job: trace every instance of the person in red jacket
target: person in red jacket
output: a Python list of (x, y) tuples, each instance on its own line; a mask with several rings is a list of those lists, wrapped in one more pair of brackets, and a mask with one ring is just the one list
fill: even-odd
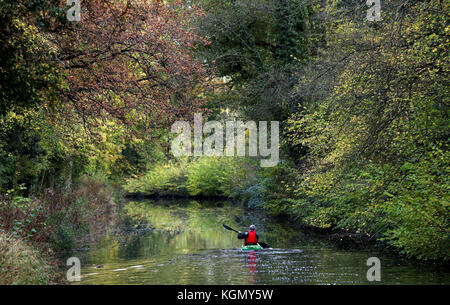
[(254, 245), (258, 243), (259, 235), (255, 232), (256, 229), (254, 225), (252, 225), (249, 227), (249, 231), (248, 231), (244, 233), (239, 232), (238, 235), (238, 239), (245, 239), (244, 244), (245, 245)]

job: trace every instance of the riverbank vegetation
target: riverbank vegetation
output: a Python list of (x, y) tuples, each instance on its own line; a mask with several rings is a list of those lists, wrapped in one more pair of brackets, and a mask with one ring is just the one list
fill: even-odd
[(258, 166), (251, 160), (242, 158), (226, 157), (216, 157), (203, 157), (188, 161), (188, 160), (170, 162), (162, 165), (158, 164), (142, 176), (135, 178), (129, 179), (124, 189), (130, 193), (142, 193), (143, 195), (152, 196), (206, 197), (216, 197), (237, 198), (241, 196), (246, 189), (258, 181), (257, 172)]
[(17, 284), (50, 284), (56, 277), (56, 270), (43, 256), (41, 252), (34, 249), (27, 243), (12, 236), (0, 232), (0, 252), (2, 259), (0, 262), (1, 277), (0, 278), (0, 284), (4, 285)]
[[(0, 2), (1, 40), (0, 75), (0, 233), (2, 257), (0, 275), (8, 283), (50, 283), (54, 276), (49, 266), (57, 253), (68, 252), (114, 224), (114, 212), (124, 192), (164, 196), (228, 197), (276, 215), (286, 215), (305, 225), (360, 234), (406, 256), (426, 260), (449, 261), (449, 151), (448, 87), (449, 5), (443, 1), (383, 1), (380, 22), (368, 22), (366, 1), (267, 0), (196, 0), (187, 5), (182, 1), (111, 1), (94, 0), (82, 3), (82, 22), (68, 22), (65, 1), (19, 1)], [(205, 120), (280, 121), (280, 161), (276, 167), (260, 168), (257, 157), (191, 157), (177, 160), (172, 154), (170, 126), (180, 120), (192, 122), (194, 113), (202, 113)], [(36, 278), (30, 270), (39, 270), (46, 274)], [(19, 252), (30, 253), (27, 257), (17, 256)]]
[(320, 228), (339, 229), (360, 234), (372, 240), (377, 240), (407, 256), (427, 260), (449, 260), (449, 184), (448, 51), (449, 43), (448, 4), (441, 1), (384, 1), (381, 10), (382, 22), (368, 22), (365, 2), (325, 1), (251, 1), (223, 2), (207, 1), (214, 9), (209, 10), (202, 29), (215, 39), (205, 49), (205, 53), (216, 60), (219, 73), (230, 77), (229, 86), (225, 100), (235, 101), (234, 108), (249, 119), (279, 120), (283, 129), (281, 149), (285, 162), (270, 170), (262, 183), (266, 209), (275, 214), (287, 214), (304, 224)]

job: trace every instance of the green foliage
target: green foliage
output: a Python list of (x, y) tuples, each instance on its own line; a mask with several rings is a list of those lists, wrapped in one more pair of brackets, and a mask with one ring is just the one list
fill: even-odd
[(242, 201), (247, 202), (247, 206), (250, 208), (262, 208), (264, 203), (264, 198), (263, 193), (264, 189), (262, 185), (262, 184), (259, 183), (251, 186), (244, 191), (243, 192), (241, 196), (242, 197)]
[(237, 197), (249, 186), (256, 182), (256, 177), (254, 171), (255, 167), (254, 162), (243, 158), (223, 157), (203, 157), (189, 161), (168, 163), (164, 165), (157, 164), (146, 174), (138, 178), (130, 179), (124, 187), (128, 192), (137, 192), (149, 195), (201, 196), (208, 197), (214, 196)]
[(231, 198), (236, 197), (248, 186), (255, 180), (251, 173), (254, 166), (251, 161), (243, 158), (225, 157), (203, 157), (193, 162), (187, 167), (186, 176), (187, 176), (186, 187), (191, 195), (197, 196), (199, 195), (207, 197), (217, 195)]
[(2, 47), (0, 62), (0, 81), (1, 85), (0, 96), (0, 117), (12, 110), (18, 112), (40, 105), (45, 101), (51, 104), (57, 103), (56, 92), (58, 87), (61, 83), (61, 78), (54, 62), (55, 54), (48, 37), (41, 32), (39, 27), (42, 23), (38, 21), (42, 8), (36, 3), (32, 4), (27, 1), (0, 1), (0, 22), (2, 26), (0, 33), (0, 43)]
[(36, 184), (38, 175), (43, 168), (43, 164), (45, 159), (45, 152), (40, 143), (40, 135), (35, 122), (36, 117), (33, 112), (27, 112), (23, 115), (18, 115), (11, 112), (4, 117), (0, 118), (0, 171), (2, 174), (0, 180), (0, 191), (10, 189), (16, 187), (21, 184), (25, 184), (29, 188), (32, 184)]
[[(338, 228), (359, 233), (383, 242), (405, 255), (421, 259), (448, 260), (449, 238), (449, 180), (449, 152), (448, 88), (442, 85), (448, 81), (448, 19), (444, 13), (449, 6), (438, 1), (429, 1), (424, 5), (416, 3), (400, 7), (396, 1), (389, 1), (383, 8), (383, 23), (367, 24), (346, 13), (346, 4), (330, 3), (326, 10), (332, 21), (326, 24), (328, 49), (317, 61), (318, 67), (305, 75), (300, 84), (308, 93), (301, 111), (292, 115), (288, 121), (284, 140), (294, 147), (305, 147), (308, 153), (301, 166), (293, 192), (287, 186), (284, 193), (289, 199), (281, 200), (274, 208), (288, 213), (313, 226), (324, 228)], [(330, 67), (328, 63), (335, 62), (336, 56), (342, 60)], [(274, 190), (275, 194), (284, 192)], [(327, 73), (320, 72), (324, 68)]]
[[(42, 208), (41, 206), (33, 207), (31, 203), (31, 199), (19, 196), (15, 196), (10, 204), (15, 208), (19, 209), (25, 217), (21, 218), (14, 219), (13, 225), (10, 231), (11, 235), (17, 238), (22, 238), (26, 241), (30, 240), (37, 233), (37, 229), (39, 229), (39, 225), (37, 222), (36, 218), (38, 218)], [(1, 202), (2, 205), (6, 204), (5, 202)]]
[[(73, 248), (82, 234), (96, 233), (113, 221), (107, 217), (114, 208), (113, 189), (105, 186), (131, 176), (124, 187), (126, 191), (154, 195), (240, 198), (251, 207), (263, 207), (270, 213), (291, 215), (299, 221), (316, 227), (348, 230), (378, 240), (409, 257), (449, 261), (449, 129), (448, 108), (449, 42), (448, 3), (444, 1), (386, 1), (382, 5), (382, 22), (370, 23), (364, 18), (366, 7), (355, 5), (355, 1), (277, 0), (196, 0), (206, 13), (196, 20), (197, 30), (211, 42), (195, 46), (198, 57), (215, 67), (218, 79), (203, 83), (203, 68), (191, 57), (184, 57), (196, 43), (186, 39), (179, 29), (176, 48), (158, 48), (135, 59), (132, 49), (118, 47), (127, 44), (126, 36), (140, 42), (141, 35), (130, 30), (140, 26), (138, 14), (130, 28), (109, 42), (102, 57), (96, 53), (103, 43), (79, 45), (69, 37), (77, 27), (67, 26), (60, 0), (40, 1), (0, 1), (0, 38), (2, 53), (0, 60), (0, 227), (0, 283), (49, 283), (51, 272), (46, 263), (29, 244), (50, 244), (57, 252)], [(232, 111), (233, 116), (258, 120), (279, 120), (282, 131), (282, 152), (287, 152), (289, 160), (262, 170), (250, 159), (223, 157), (200, 158), (166, 163), (170, 136), (166, 128), (174, 117), (187, 118), (205, 94), (214, 113)], [(110, 63), (109, 55), (117, 59), (124, 55), (123, 66)], [(67, 67), (79, 67), (68, 70), (64, 84), (61, 70)], [(136, 50), (159, 45), (142, 43)], [(211, 83), (218, 85), (216, 91), (209, 90)], [(88, 25), (85, 33), (96, 34)], [(167, 42), (159, 36), (157, 43)]]
[(184, 185), (186, 180), (185, 175), (186, 163), (177, 163), (171, 162), (166, 164), (157, 164), (150, 170), (141, 177), (126, 179), (128, 180), (124, 187), (127, 192), (134, 193), (141, 193), (145, 195), (155, 195), (153, 194), (163, 195), (186, 196), (188, 192)]
[(7, 232), (12, 237), (21, 239), (27, 242), (32, 241), (39, 237), (39, 236), (46, 226), (45, 222), (43, 220), (43, 207), (39, 205), (37, 201), (33, 201), (31, 198), (20, 196), (26, 188), (22, 185), (15, 189), (8, 190), (4, 196), (0, 196), (0, 230)]
[(292, 163), (282, 160), (276, 166), (265, 168), (262, 172), (262, 186), (264, 202), (264, 208), (269, 212), (273, 214), (286, 214), (288, 205), (287, 206), (286, 201), (291, 195), (291, 191), (289, 187), (295, 183), (296, 179), (296, 172), (293, 167)]
[(212, 107), (229, 108), (251, 119), (266, 120), (281, 120), (287, 117), (291, 111), (297, 107), (296, 103), (289, 94), (297, 81), (296, 71), (309, 57), (314, 50), (315, 38), (308, 35), (312, 27), (310, 21), (315, 13), (314, 8), (309, 1), (297, 0), (238, 0), (234, 1), (212, 0), (198, 0), (199, 5), (204, 9), (206, 15), (198, 20), (198, 31), (206, 37), (210, 37), (211, 43), (205, 47), (200, 48), (196, 51), (201, 57), (206, 58), (217, 68), (217, 76), (226, 77), (225, 88), (230, 90), (221, 90), (219, 96), (213, 98)]
[(421, 259), (441, 259), (446, 260), (450, 259), (448, 250), (450, 247), (448, 219), (450, 218), (450, 198), (449, 194), (450, 180), (450, 167), (448, 163), (450, 152), (439, 149), (435, 149), (423, 156), (420, 161), (412, 163), (406, 162), (401, 168), (401, 178), (389, 184), (385, 191), (386, 201), (381, 205), (387, 217), (382, 219), (389, 228), (384, 234), (386, 242), (402, 250), (403, 253), (409, 256), (415, 256)]

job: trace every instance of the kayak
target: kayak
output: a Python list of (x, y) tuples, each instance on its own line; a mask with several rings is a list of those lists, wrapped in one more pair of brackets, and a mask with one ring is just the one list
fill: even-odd
[(257, 244), (255, 245), (249, 245), (243, 246), (242, 245), (241, 250), (260, 250), (264, 248), (261, 245)]

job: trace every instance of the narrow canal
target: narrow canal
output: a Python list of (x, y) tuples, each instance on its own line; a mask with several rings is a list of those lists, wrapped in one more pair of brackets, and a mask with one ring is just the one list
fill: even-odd
[[(437, 284), (450, 283), (450, 273), (433, 266), (422, 264), (412, 261), (383, 255), (374, 250), (345, 250), (337, 248), (326, 241), (309, 236), (294, 230), (288, 223), (271, 218), (266, 215), (238, 207), (227, 201), (211, 201), (175, 200), (154, 200), (132, 201), (126, 203), (122, 209), (120, 226), (89, 250), (75, 253), (81, 260), (82, 268), (81, 281), (73, 284), (375, 284), (367, 280), (366, 275), (368, 268), (365, 263), (369, 257), (377, 256), (381, 262), (381, 284)], [(255, 224), (261, 240), (272, 247), (258, 251), (241, 251), (242, 240), (237, 239), (236, 234), (223, 228), (223, 222), (243, 232), (249, 224)]]

